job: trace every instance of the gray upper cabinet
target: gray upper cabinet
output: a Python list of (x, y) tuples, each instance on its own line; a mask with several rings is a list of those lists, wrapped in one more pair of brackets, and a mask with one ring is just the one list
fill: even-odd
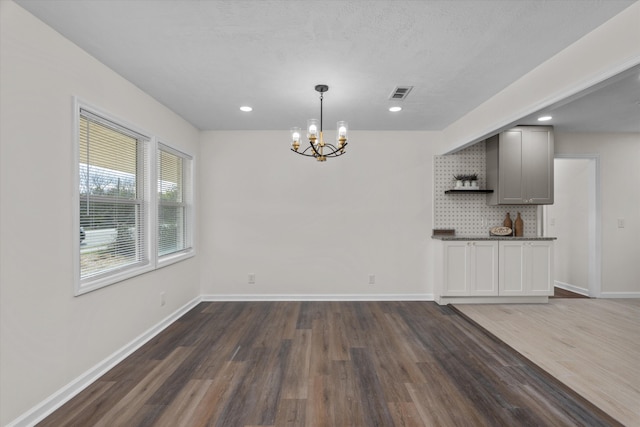
[(553, 164), (554, 148), (553, 128), (549, 126), (520, 126), (503, 132), (488, 139), (486, 146), (487, 168), (487, 188), (495, 190), (487, 198), (487, 203), (491, 205), (510, 204), (553, 204), (554, 196)]

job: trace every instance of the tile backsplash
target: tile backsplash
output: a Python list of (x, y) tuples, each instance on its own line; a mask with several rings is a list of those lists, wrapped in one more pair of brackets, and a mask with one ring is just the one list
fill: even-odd
[[(510, 212), (513, 222), (520, 211), (524, 224), (524, 236), (535, 236), (537, 231), (537, 206), (525, 205), (511, 205), (491, 206), (486, 204), (486, 194), (444, 194), (446, 190), (454, 188), (455, 184), (454, 174), (477, 174), (479, 188), (486, 189), (486, 161), (485, 142), (481, 142), (455, 153), (443, 156), (435, 156), (434, 161), (434, 228), (439, 229), (454, 228), (457, 236), (487, 236), (491, 227), (502, 225), (507, 212)], [(486, 226), (482, 221), (486, 219)]]

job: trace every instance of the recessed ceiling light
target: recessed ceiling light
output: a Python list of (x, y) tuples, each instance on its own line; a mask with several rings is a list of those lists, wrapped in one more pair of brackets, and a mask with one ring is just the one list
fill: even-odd
[(241, 111), (246, 112), (250, 112), (254, 109), (252, 107), (248, 106), (241, 106), (240, 109)]
[(537, 119), (539, 121), (548, 121), (552, 119), (552, 116), (542, 116)]
[(402, 110), (402, 108), (398, 106), (393, 106), (389, 108), (389, 111), (392, 112), (398, 112)]

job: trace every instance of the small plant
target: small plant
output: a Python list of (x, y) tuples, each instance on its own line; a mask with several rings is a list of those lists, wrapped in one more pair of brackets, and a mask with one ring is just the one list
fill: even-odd
[(456, 182), (455, 188), (461, 188), (464, 186), (464, 182), (467, 178), (467, 175), (463, 174), (455, 174), (453, 175)]
[(474, 174), (476, 173), (472, 174), (457, 174), (453, 175), (455, 180), (464, 181), (477, 181), (478, 179), (478, 174)]
[(453, 175), (456, 181), (456, 188), (469, 187), (473, 187), (475, 190), (477, 187), (478, 174), (474, 173), (475, 174), (455, 174)]

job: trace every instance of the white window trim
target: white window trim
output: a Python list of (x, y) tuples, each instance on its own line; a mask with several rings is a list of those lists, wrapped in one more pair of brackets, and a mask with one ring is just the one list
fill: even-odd
[(188, 238), (192, 246), (183, 251), (159, 257), (157, 251), (157, 213), (158, 209), (157, 196), (157, 163), (158, 139), (150, 133), (120, 118), (77, 97), (73, 97), (72, 126), (72, 157), (74, 172), (72, 182), (72, 204), (73, 208), (72, 223), (73, 230), (80, 230), (80, 217), (79, 206), (80, 202), (79, 185), (79, 141), (80, 109), (85, 110), (148, 138), (148, 150), (147, 154), (148, 174), (145, 178), (145, 191), (149, 198), (145, 202), (145, 234), (148, 256), (148, 262), (114, 271), (108, 274), (83, 283), (80, 279), (80, 238), (71, 239), (73, 243), (72, 252), (74, 279), (74, 296), (79, 296), (166, 266), (176, 263), (195, 256), (195, 184), (195, 158), (191, 155), (175, 149), (165, 142), (161, 145), (188, 157), (191, 161), (190, 173), (191, 199), (191, 207), (188, 211), (190, 224)]
[[(195, 256), (194, 244), (195, 210), (194, 202), (195, 198), (194, 174), (195, 166), (195, 162), (193, 156), (176, 149), (163, 141), (158, 141), (155, 148), (154, 156), (157, 162), (157, 153), (162, 147), (162, 150), (184, 158), (190, 161), (188, 181), (191, 188), (187, 195), (189, 200), (186, 203), (186, 213), (188, 226), (187, 229), (187, 242), (189, 242), (189, 247), (177, 252), (160, 256), (157, 252), (157, 243), (153, 247), (157, 268), (161, 268), (181, 261), (185, 259)], [(155, 213), (155, 220), (157, 221), (157, 208), (159, 204), (157, 197), (157, 189), (154, 193)], [(154, 180), (157, 187), (157, 163), (154, 163)], [(157, 242), (158, 238), (158, 231), (157, 222), (153, 223), (155, 228), (154, 236)]]

